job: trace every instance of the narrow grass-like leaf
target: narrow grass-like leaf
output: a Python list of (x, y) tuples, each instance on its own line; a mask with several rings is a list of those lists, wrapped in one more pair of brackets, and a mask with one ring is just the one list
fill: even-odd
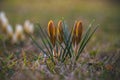
[(63, 53), (61, 53), (63, 49), (64, 51), (65, 49), (61, 43), (57, 40), (57, 43), (61, 49), (60, 52), (59, 60), (62, 60), (62, 57)]
[[(53, 62), (54, 62), (52, 51), (51, 49), (49, 50), (49, 48), (51, 48), (51, 45), (47, 38), (46, 39), (49, 45), (49, 48), (48, 47), (44, 40), (42, 39), (43, 38), (43, 36), (46, 36), (45, 32), (43, 30), (40, 25), (38, 24), (38, 26), (40, 28), (40, 31), (41, 33), (40, 33), (41, 39), (46, 49), (47, 49), (47, 51), (48, 51)], [(51, 50), (51, 51), (50, 50)]]
[(68, 55), (69, 53), (69, 57), (72, 57), (72, 55), (70, 51), (72, 44), (72, 39), (69, 46), (68, 44), (67, 52), (66, 52), (64, 57), (63, 58), (62, 62), (64, 62), (66, 58)]
[(81, 53), (88, 42), (91, 38), (94, 33), (98, 27), (98, 24), (88, 36), (88, 37), (84, 39), (87, 39), (83, 42), (83, 46), (82, 44), (79, 50), (78, 53), (78, 55), (76, 57), (76, 61), (77, 61)]
[(48, 35), (46, 29), (45, 31), (45, 35), (48, 37), (46, 39), (48, 43), (49, 47), (52, 53), (53, 48), (52, 43), (51, 45), (50, 39)]
[(23, 63), (25, 67), (27, 64), (27, 60), (25, 52), (22, 50), (23, 59)]
[(49, 57), (49, 56), (43, 49), (36, 41), (37, 40), (34, 40), (32, 36), (28, 34), (28, 35), (32, 40), (35, 45), (46, 55)]
[(42, 31), (43, 36), (47, 37), (46, 38), (47, 43), (48, 42), (51, 52), (52, 52), (52, 48), (53, 48), (51, 43), (50, 42), (49, 37), (46, 30), (44, 32), (43, 30), (39, 24), (36, 25), (39, 27), (40, 31)]
[[(53, 51), (53, 47), (49, 39), (50, 39), (47, 33), (47, 31), (45, 31), (44, 34), (45, 35), (48, 37), (46, 39), (48, 43), (49, 47), (52, 53), (52, 51)], [(51, 54), (51, 58), (55, 65), (55, 62), (53, 58), (54, 57), (53, 54)], [(45, 33), (46, 33), (47, 34), (45, 34)]]
[(46, 37), (46, 41), (48, 42), (49, 47), (51, 51), (52, 54), (52, 49), (53, 49), (52, 45), (49, 39), (49, 37), (46, 30), (44, 32), (43, 30), (39, 24), (38, 25), (39, 29), (40, 27), (41, 34), (44, 34), (42, 35)]
[(51, 53), (49, 49), (48, 49), (47, 45), (43, 39), (43, 36), (45, 36), (43, 31), (41, 27), (39, 25), (40, 30), (41, 34), (40, 32), (41, 39), (44, 45), (48, 52), (49, 52), (50, 56), (52, 55), (52, 51)]
[[(63, 58), (65, 54), (68, 49), (69, 43), (70, 43), (70, 39), (69, 40), (66, 42), (68, 42), (65, 46), (65, 47), (62, 57)], [(69, 35), (69, 39), (70, 37)]]
[(58, 44), (59, 46), (60, 44), (60, 47), (64, 50), (65, 49), (61, 43), (57, 40)]
[(64, 42), (65, 46), (68, 42), (67, 43), (69, 34), (68, 27), (65, 23), (64, 19), (62, 19), (63, 25), (63, 34)]
[[(72, 56), (70, 50), (72, 47), (71, 48), (72, 44), (71, 36), (72, 38), (72, 33), (73, 27), (70, 33), (66, 44), (65, 47), (62, 57), (62, 62), (64, 62), (64, 61), (68, 54), (69, 54), (70, 58)], [(66, 51), (67, 51), (67, 52), (66, 53)]]
[[(80, 43), (80, 47), (82, 46), (86, 39), (89, 35), (91, 30), (91, 28), (95, 20), (93, 20), (89, 25), (87, 30), (83, 36), (83, 37)], [(79, 49), (80, 49), (81, 48), (79, 48)], [(78, 51), (79, 51), (79, 50), (78, 49)]]

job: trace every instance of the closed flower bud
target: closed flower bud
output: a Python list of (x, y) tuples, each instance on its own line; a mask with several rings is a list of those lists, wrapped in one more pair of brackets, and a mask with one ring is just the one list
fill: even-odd
[(24, 31), (29, 34), (32, 34), (34, 31), (34, 27), (32, 23), (31, 24), (29, 20), (26, 20), (24, 24)]
[(1, 12), (0, 15), (0, 27), (2, 28), (2, 32), (6, 33), (6, 28), (8, 25), (8, 20), (4, 12)]
[(74, 27), (72, 33), (72, 42), (75, 47), (76, 39), (76, 33), (77, 21), (75, 21)]
[(79, 44), (81, 40), (82, 32), (83, 28), (82, 30), (83, 26), (82, 28), (82, 22), (80, 21), (77, 22), (76, 33), (76, 44)]
[(55, 46), (56, 36), (56, 27), (54, 25), (53, 21), (51, 19), (48, 24), (48, 34), (51, 42), (53, 46)]
[(63, 30), (62, 23), (61, 19), (58, 23), (57, 34), (59, 42), (62, 43), (63, 41)]
[(72, 40), (74, 46), (75, 44), (78, 45), (80, 43), (82, 34), (82, 22), (80, 21), (76, 21), (74, 27), (73, 31), (73, 35)]
[(16, 27), (15, 32), (17, 39), (18, 40), (24, 40), (25, 37), (23, 33), (23, 27), (22, 26), (18, 24)]
[(6, 29), (6, 31), (9, 39), (10, 38), (11, 39), (13, 35), (13, 29), (11, 25), (8, 25)]

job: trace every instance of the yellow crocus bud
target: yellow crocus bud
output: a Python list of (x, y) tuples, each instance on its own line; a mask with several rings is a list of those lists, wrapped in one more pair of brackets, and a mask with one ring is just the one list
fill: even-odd
[(83, 28), (82, 30), (83, 26), (82, 28), (82, 22), (80, 21), (77, 22), (76, 33), (76, 44), (78, 45), (80, 43), (82, 34)]
[(74, 46), (79, 44), (81, 40), (82, 32), (82, 22), (80, 21), (76, 21), (74, 25), (73, 32), (72, 41)]
[(54, 23), (51, 19), (48, 24), (48, 34), (51, 42), (53, 46), (54, 47), (55, 47), (56, 35), (56, 26), (55, 28)]
[(62, 21), (61, 19), (58, 23), (57, 34), (59, 42), (62, 43), (63, 41), (63, 29), (62, 25)]
[(75, 53), (79, 52), (78, 51), (78, 44), (80, 43), (82, 34), (82, 22), (80, 21), (76, 21), (74, 25), (72, 36), (72, 40), (74, 48)]

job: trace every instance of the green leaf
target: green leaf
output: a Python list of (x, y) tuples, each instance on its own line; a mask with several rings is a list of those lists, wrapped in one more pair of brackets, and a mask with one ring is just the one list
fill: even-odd
[[(85, 37), (86, 35), (87, 37), (86, 36), (85, 41), (82, 41), (82, 45), (80, 45), (80, 50), (79, 48), (78, 55), (76, 57), (76, 61), (77, 61), (81, 53), (88, 42), (91, 38), (94, 33), (98, 27), (98, 24), (93, 30), (92, 32), (91, 30), (91, 34), (90, 32), (86, 33)], [(90, 33), (89, 35), (86, 34)], [(83, 40), (84, 40), (84, 39), (83, 38)]]
[(72, 28), (70, 33), (66, 44), (65, 47), (62, 57), (62, 62), (64, 62), (66, 57), (67, 57), (68, 53), (70, 58), (71, 56), (72, 58), (72, 55), (70, 51), (70, 50), (72, 47), (72, 32), (73, 28)]
[[(47, 36), (49, 35), (45, 34), (45, 30), (44, 32), (40, 25), (39, 24), (40, 31), (41, 33), (40, 32), (41, 38), (41, 39), (45, 47), (49, 53), (51, 58), (50, 59), (55, 63), (54, 59), (53, 58), (53, 48), (51, 42), (50, 44), (50, 40), (47, 40), (50, 38), (46, 38), (47, 43), (48, 41), (49, 48), (47, 45), (43, 39), (42, 40), (43, 36), (45, 37), (49, 37)], [(50, 47), (50, 51), (49, 49)], [(47, 33), (48, 32), (46, 32), (46, 33)]]
[(28, 35), (32, 40), (35, 45), (46, 55), (49, 57), (48, 55), (43, 49), (36, 41), (32, 36), (28, 34)]

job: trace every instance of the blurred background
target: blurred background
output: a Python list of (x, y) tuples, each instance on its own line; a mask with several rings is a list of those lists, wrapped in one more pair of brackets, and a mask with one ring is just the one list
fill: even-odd
[(82, 20), (83, 24), (85, 28), (84, 29), (88, 26), (93, 19), (95, 19), (95, 24), (100, 24), (100, 26), (96, 33), (93, 37), (91, 41), (89, 46), (91, 46), (103, 51), (114, 51), (118, 49), (120, 49), (120, 0), (0, 0), (0, 11), (4, 11), (6, 14), (9, 20), (10, 24), (14, 27), (17, 23), (23, 24), (26, 19), (28, 19), (34, 23), (40, 23), (42, 27), (47, 27), (47, 24), (50, 19), (54, 20), (57, 25), (58, 20), (62, 19), (63, 16), (65, 20), (69, 27), (72, 27), (74, 24), (75, 20)]

